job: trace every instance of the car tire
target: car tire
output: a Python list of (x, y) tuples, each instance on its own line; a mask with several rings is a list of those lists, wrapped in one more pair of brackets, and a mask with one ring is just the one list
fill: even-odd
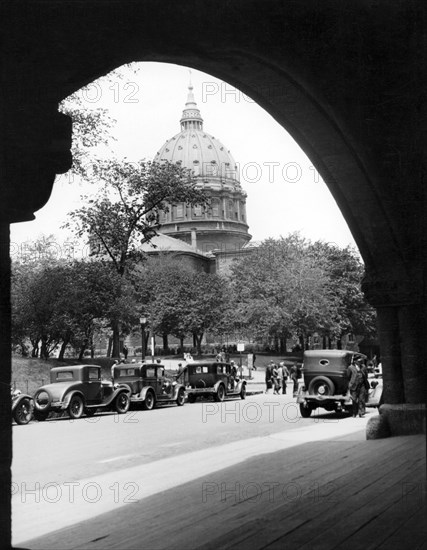
[(28, 424), (31, 419), (32, 415), (32, 407), (30, 399), (26, 398), (22, 398), (16, 406), (13, 412), (14, 419), (17, 424), (22, 425)]
[(154, 407), (155, 403), (155, 399), (154, 395), (152, 391), (148, 391), (146, 395), (142, 405), (144, 410), (152, 410)]
[(189, 393), (187, 397), (188, 402), (191, 403), (195, 403), (196, 401), (196, 396), (194, 394), (190, 393)]
[[(328, 378), (323, 376), (317, 376), (310, 381), (308, 388), (308, 393), (311, 395), (318, 395), (325, 396), (334, 395), (335, 389), (334, 383)], [(319, 392), (319, 388), (324, 388), (324, 392)]]
[(183, 388), (181, 388), (178, 392), (176, 402), (178, 406), (183, 406), (185, 402), (185, 392)]
[(300, 413), (303, 418), (309, 418), (313, 409), (309, 406), (306, 406), (302, 403), (300, 403)]
[(81, 417), (83, 413), (84, 407), (83, 400), (81, 396), (79, 395), (73, 395), (69, 403), (68, 408), (68, 413), (71, 419), (77, 419)]
[(243, 401), (246, 397), (246, 384), (243, 384), (242, 387), (240, 394), (240, 397)]
[(215, 400), (219, 402), (223, 402), (225, 398), (225, 389), (223, 384), (220, 384), (218, 387), (215, 398)]
[(121, 392), (116, 398), (114, 403), (114, 407), (117, 413), (120, 414), (124, 414), (129, 411), (130, 405), (130, 398), (129, 394), (125, 392)]

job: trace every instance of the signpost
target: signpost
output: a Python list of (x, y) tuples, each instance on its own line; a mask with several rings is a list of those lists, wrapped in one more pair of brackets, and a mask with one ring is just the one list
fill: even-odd
[(239, 366), (240, 374), (240, 378), (242, 378), (242, 352), (243, 352), (245, 347), (243, 342), (239, 342), (237, 345), (237, 350), (240, 354), (240, 368)]

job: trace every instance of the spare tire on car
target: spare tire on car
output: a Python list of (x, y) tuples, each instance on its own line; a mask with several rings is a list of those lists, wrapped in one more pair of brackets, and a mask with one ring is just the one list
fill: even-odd
[(316, 376), (311, 380), (309, 384), (308, 391), (310, 395), (327, 396), (334, 395), (335, 390), (335, 386), (333, 382), (328, 378), (324, 376)]

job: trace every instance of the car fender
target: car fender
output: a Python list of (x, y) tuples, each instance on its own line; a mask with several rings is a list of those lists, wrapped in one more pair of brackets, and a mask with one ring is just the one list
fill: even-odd
[(13, 398), (12, 403), (12, 412), (16, 407), (23, 399), (27, 399), (30, 400), (31, 405), (33, 408), (34, 404), (33, 397), (27, 394), (22, 394), (22, 393)]
[(185, 392), (185, 388), (184, 385), (178, 383), (174, 385), (173, 397), (172, 398), (174, 401), (178, 396), (178, 394), (181, 389)]
[(74, 395), (78, 395), (82, 398), (84, 406), (85, 404), (85, 398), (82, 392), (78, 390), (74, 390), (69, 392), (64, 396), (62, 408), (66, 409), (68, 406), (71, 400)]
[(115, 400), (119, 394), (124, 393), (131, 395), (131, 391), (129, 387), (126, 385), (120, 385), (119, 387), (115, 388), (116, 389), (112, 392), (108, 398), (98, 404), (98, 407), (103, 407), (111, 405)]
[(157, 398), (155, 389), (151, 386), (144, 386), (141, 390), (139, 397), (141, 400), (145, 400), (146, 395), (148, 391), (152, 391), (155, 397), (155, 399)]
[(242, 389), (242, 387), (247, 385), (246, 382), (246, 380), (238, 380), (240, 381), (236, 381), (235, 385), (234, 390), (236, 393), (240, 393)]
[(214, 385), (214, 391), (217, 392), (220, 385), (223, 385), (225, 389), (225, 390), (227, 394), (227, 387), (222, 380), (218, 380)]
[[(370, 384), (370, 389), (369, 387), (366, 403), (367, 406), (372, 407), (379, 407), (382, 403), (383, 385), (382, 380), (378, 379), (368, 379)], [(374, 383), (377, 382), (377, 384)]]

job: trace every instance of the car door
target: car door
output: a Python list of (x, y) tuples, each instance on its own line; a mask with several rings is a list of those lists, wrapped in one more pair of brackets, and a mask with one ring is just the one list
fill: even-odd
[(102, 401), (103, 397), (102, 393), (101, 372), (100, 367), (87, 367), (87, 379), (84, 385), (85, 386), (84, 390), (86, 402), (89, 404), (93, 404)]

